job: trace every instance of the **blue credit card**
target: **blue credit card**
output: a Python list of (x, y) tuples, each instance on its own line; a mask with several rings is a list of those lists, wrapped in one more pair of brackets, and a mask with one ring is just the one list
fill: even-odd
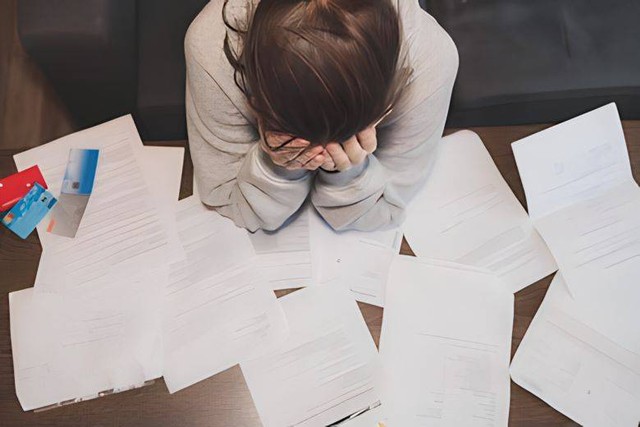
[(23, 239), (27, 238), (30, 234), (56, 203), (56, 200), (50, 192), (46, 190), (38, 183), (34, 183), (33, 188), (2, 218), (2, 223), (13, 232)]
[(99, 150), (93, 149), (71, 149), (68, 162), (62, 184), (58, 202), (51, 212), (47, 231), (62, 236), (74, 238), (79, 228), (91, 195), (95, 179), (99, 154)]
[(61, 189), (61, 193), (65, 194), (90, 195), (93, 188), (96, 172), (99, 154), (99, 150), (95, 149), (70, 149), (69, 159), (65, 173)]

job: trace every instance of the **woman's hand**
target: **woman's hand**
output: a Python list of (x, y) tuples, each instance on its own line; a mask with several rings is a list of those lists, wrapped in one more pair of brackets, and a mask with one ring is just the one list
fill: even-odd
[(318, 145), (311, 148), (311, 143), (303, 139), (293, 137), (289, 135), (275, 132), (265, 132), (264, 136), (261, 140), (261, 147), (270, 157), (274, 164), (290, 170), (304, 169), (311, 170), (315, 170), (325, 162), (327, 156), (324, 147)]
[(342, 144), (332, 142), (326, 145), (326, 158), (321, 166), (324, 171), (343, 171), (348, 169), (363, 162), (367, 156), (375, 151), (377, 147), (376, 129), (374, 125), (355, 135)]

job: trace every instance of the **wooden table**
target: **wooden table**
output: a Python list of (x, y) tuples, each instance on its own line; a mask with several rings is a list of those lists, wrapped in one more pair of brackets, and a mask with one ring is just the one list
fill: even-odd
[[(162, 380), (148, 387), (39, 413), (24, 413), (20, 407), (15, 394), (9, 328), (8, 293), (32, 286), (36, 272), (41, 248), (34, 232), (25, 242), (0, 226), (0, 292), (2, 296), (0, 315), (0, 426), (84, 426), (179, 427), (202, 426), (227, 427), (260, 426), (259, 419), (239, 368), (235, 367), (172, 395), (168, 393)], [(481, 137), (502, 174), (520, 201), (524, 204), (524, 195), (509, 143), (547, 127), (542, 125), (474, 129)], [(567, 426), (576, 424), (512, 382), (511, 393), (510, 426)], [(512, 345), (512, 353), (516, 349), (543, 298), (552, 277), (548, 277), (515, 294), (516, 300)], [(633, 169), (637, 180), (640, 169), (640, 120), (624, 124)], [(378, 343), (383, 311), (379, 308), (364, 304), (359, 304), (374, 339)], [(0, 150), (0, 176), (5, 176), (15, 171), (12, 155), (23, 150)], [(190, 159), (186, 156), (180, 197), (191, 195), (192, 168)], [(402, 251), (410, 255), (410, 248), (404, 243)], [(179, 142), (165, 145), (185, 145)]]

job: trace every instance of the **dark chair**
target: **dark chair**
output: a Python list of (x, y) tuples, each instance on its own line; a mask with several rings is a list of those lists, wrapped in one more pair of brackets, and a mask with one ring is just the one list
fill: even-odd
[[(441, 23), (457, 44), (460, 55), (460, 69), (454, 92), (449, 119), (449, 126), (502, 125), (560, 121), (611, 101), (617, 102), (623, 118), (640, 119), (640, 7), (640, 1), (629, 0), (420, 0), (421, 4)], [(132, 111), (144, 140), (181, 139), (186, 137), (184, 102), (185, 71), (183, 49), (183, 39), (189, 24), (205, 4), (207, 0), (20, 0), (18, 4), (18, 29), (25, 49), (41, 67), (80, 126), (86, 127)]]
[(459, 127), (478, 125), (498, 125), (555, 122), (567, 119), (612, 101), (616, 102), (624, 119), (640, 119), (640, 1), (633, 0), (420, 0), (422, 4), (450, 34), (459, 49), (460, 65), (449, 117), (449, 125)]
[(185, 139), (186, 135), (184, 100), (185, 76), (183, 42), (187, 27), (207, 2), (206, 0), (19, 0), (18, 5), (18, 27), (21, 40), (27, 52), (40, 66), (80, 127), (84, 127), (96, 124), (123, 114), (132, 113), (144, 140)]

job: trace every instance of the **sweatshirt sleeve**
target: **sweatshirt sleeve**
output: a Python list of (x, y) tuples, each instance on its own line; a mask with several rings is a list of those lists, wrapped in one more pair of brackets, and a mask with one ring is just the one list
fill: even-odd
[(403, 220), (407, 204), (427, 178), (443, 132), (458, 65), (457, 49), (445, 31), (429, 16), (425, 14), (419, 33), (412, 36), (407, 43), (421, 47), (419, 51), (409, 45), (413, 74), (393, 112), (377, 130), (378, 148), (364, 163), (343, 172), (333, 173), (318, 171), (312, 191), (312, 202), (323, 218), (336, 230), (353, 229), (365, 231), (399, 225)]
[[(233, 81), (231, 64), (222, 64), (224, 57), (214, 50), (207, 57), (203, 57), (200, 47), (212, 42), (207, 34), (199, 35), (199, 23), (195, 20), (185, 38), (185, 53), (187, 68), (186, 99), (187, 126), (190, 150), (198, 190), (202, 202), (234, 221), (237, 225), (254, 231), (260, 228), (270, 230), (278, 228), (301, 206), (310, 191), (311, 175), (305, 170), (291, 171), (273, 164), (267, 154), (262, 151), (258, 143), (260, 136), (255, 127), (237, 106), (242, 100), (243, 95), (239, 89), (225, 81), (228, 91), (223, 90), (213, 73), (225, 72), (230, 75), (224, 78)], [(219, 63), (201, 63), (212, 60), (219, 57)]]

